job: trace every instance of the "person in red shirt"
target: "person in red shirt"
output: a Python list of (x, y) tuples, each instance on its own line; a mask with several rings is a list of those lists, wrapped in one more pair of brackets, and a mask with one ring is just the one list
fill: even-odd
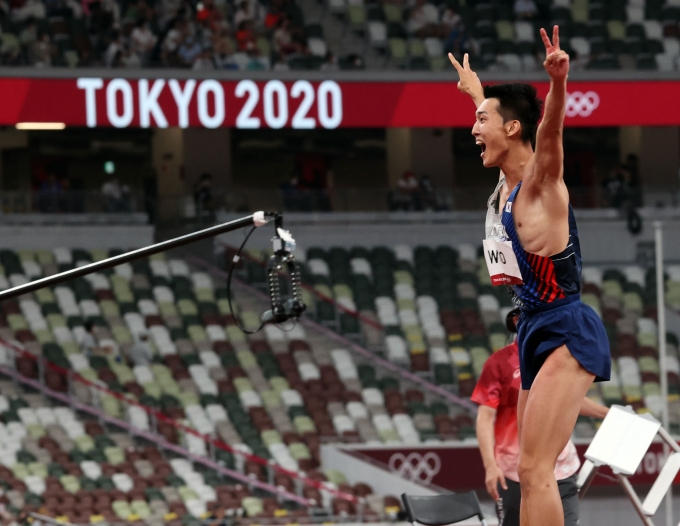
[[(517, 402), (521, 386), (518, 347), (514, 340), (511, 344), (497, 351), (486, 361), (471, 398), (479, 407), (476, 423), (476, 433), (485, 470), (485, 482), (488, 493), (495, 501), (500, 526), (519, 526), (520, 503), (521, 495), (517, 468), (520, 452), (517, 422)], [(578, 490), (576, 483), (580, 462), (573, 442), (569, 441), (557, 460), (554, 471), (563, 505), (565, 526), (576, 526), (578, 522)], [(580, 411), (581, 415), (603, 419), (609, 409), (585, 397)], [(519, 308), (508, 313), (506, 324), (509, 331), (515, 333)]]

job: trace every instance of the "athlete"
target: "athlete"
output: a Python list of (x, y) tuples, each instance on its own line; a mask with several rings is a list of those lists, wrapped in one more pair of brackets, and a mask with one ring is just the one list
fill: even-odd
[[(485, 363), (470, 400), (480, 405), (476, 421), (476, 433), (485, 470), (485, 482), (488, 493), (495, 501), (500, 526), (518, 526), (520, 522), (520, 486), (518, 481), (517, 468), (519, 453), (519, 441), (517, 431), (517, 403), (520, 387), (518, 344), (514, 341), (509, 345), (493, 353)], [(577, 526), (579, 518), (578, 491), (576, 481), (580, 462), (573, 442), (569, 441), (559, 456), (554, 471), (562, 503), (565, 526)], [(608, 408), (584, 397), (580, 411), (581, 415), (599, 418), (605, 418)], [(506, 326), (511, 333), (515, 333), (519, 309), (513, 309), (506, 318)]]
[(550, 78), (550, 87), (540, 125), (541, 103), (533, 87), (526, 84), (510, 84), (482, 87), (476, 74), (471, 70), (466, 55), (462, 66), (450, 54), (450, 59), (460, 76), (459, 89), (471, 95), (477, 106), (476, 119), (472, 133), (482, 151), (481, 156), (484, 167), (500, 167), (501, 176), (487, 214), (485, 254), (492, 278), (498, 284), (507, 283), (514, 301), (521, 310), (518, 325), (518, 342), (522, 388), (518, 398), (518, 430), (520, 442), (518, 469), (522, 497), (521, 526), (564, 526), (563, 510), (554, 470), (557, 459), (569, 440), (586, 393), (593, 381), (609, 380), (611, 366), (609, 346), (603, 324), (595, 312), (580, 301), (581, 257), (577, 228), (563, 176), (563, 150), (562, 139), (570, 57), (559, 47), (559, 29), (555, 25), (551, 40), (543, 28), (541, 34), (546, 53), (544, 67)]

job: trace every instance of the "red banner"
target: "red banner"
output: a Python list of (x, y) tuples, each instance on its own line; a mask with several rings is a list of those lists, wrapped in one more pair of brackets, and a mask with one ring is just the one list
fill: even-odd
[[(354, 448), (345, 451), (363, 456), (382, 465), (387, 469), (408, 479), (438, 486), (453, 491), (485, 490), (485, 473), (478, 447), (433, 447), (421, 446), (409, 448), (387, 448), (383, 449), (367, 448)], [(662, 443), (653, 443), (634, 475), (628, 478), (633, 485), (651, 485), (657, 477), (665, 461)], [(610, 486), (618, 484), (609, 468), (602, 467), (593, 481), (592, 486)], [(577, 450), (582, 462), (588, 445), (577, 445)], [(680, 484), (680, 473), (675, 479), (674, 484)]]
[[(262, 128), (330, 129), (341, 127), (465, 127), (473, 125), (474, 115), (472, 101), (458, 92), (453, 72), (451, 82), (384, 82), (322, 81), (238, 81), (154, 79), (104, 79), (100, 78), (44, 79), (1, 78), (0, 83), (3, 103), (0, 107), (0, 125), (13, 125), (20, 122), (63, 123), (69, 126), (110, 127), (230, 127), (251, 129)], [(570, 82), (566, 126), (585, 126), (680, 125), (680, 81), (607, 81), (603, 82)], [(534, 83), (543, 98), (548, 93), (548, 82)]]

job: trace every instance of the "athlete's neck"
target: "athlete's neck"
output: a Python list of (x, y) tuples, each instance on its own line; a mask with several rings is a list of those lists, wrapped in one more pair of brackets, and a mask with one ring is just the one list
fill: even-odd
[(505, 177), (507, 186), (512, 189), (521, 181), (525, 172), (526, 165), (534, 153), (530, 143), (526, 143), (509, 149), (503, 161), (500, 165), (501, 170)]

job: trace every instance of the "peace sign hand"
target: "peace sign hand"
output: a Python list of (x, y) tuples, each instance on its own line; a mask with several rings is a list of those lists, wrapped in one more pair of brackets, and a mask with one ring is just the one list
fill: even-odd
[(456, 59), (451, 52), (448, 56), (452, 64), (457, 71), (460, 79), (457, 85), (458, 89), (464, 94), (470, 95), (475, 103), (479, 105), (484, 98), (482, 85), (476, 73), (470, 68), (468, 55), (467, 52), (464, 56), (462, 66)]
[(559, 29), (556, 24), (553, 29), (552, 42), (548, 36), (546, 31), (542, 28), (540, 32), (546, 51), (546, 58), (544, 62), (544, 66), (552, 80), (561, 80), (566, 79), (569, 69), (569, 57), (567, 53), (560, 49), (559, 40)]

